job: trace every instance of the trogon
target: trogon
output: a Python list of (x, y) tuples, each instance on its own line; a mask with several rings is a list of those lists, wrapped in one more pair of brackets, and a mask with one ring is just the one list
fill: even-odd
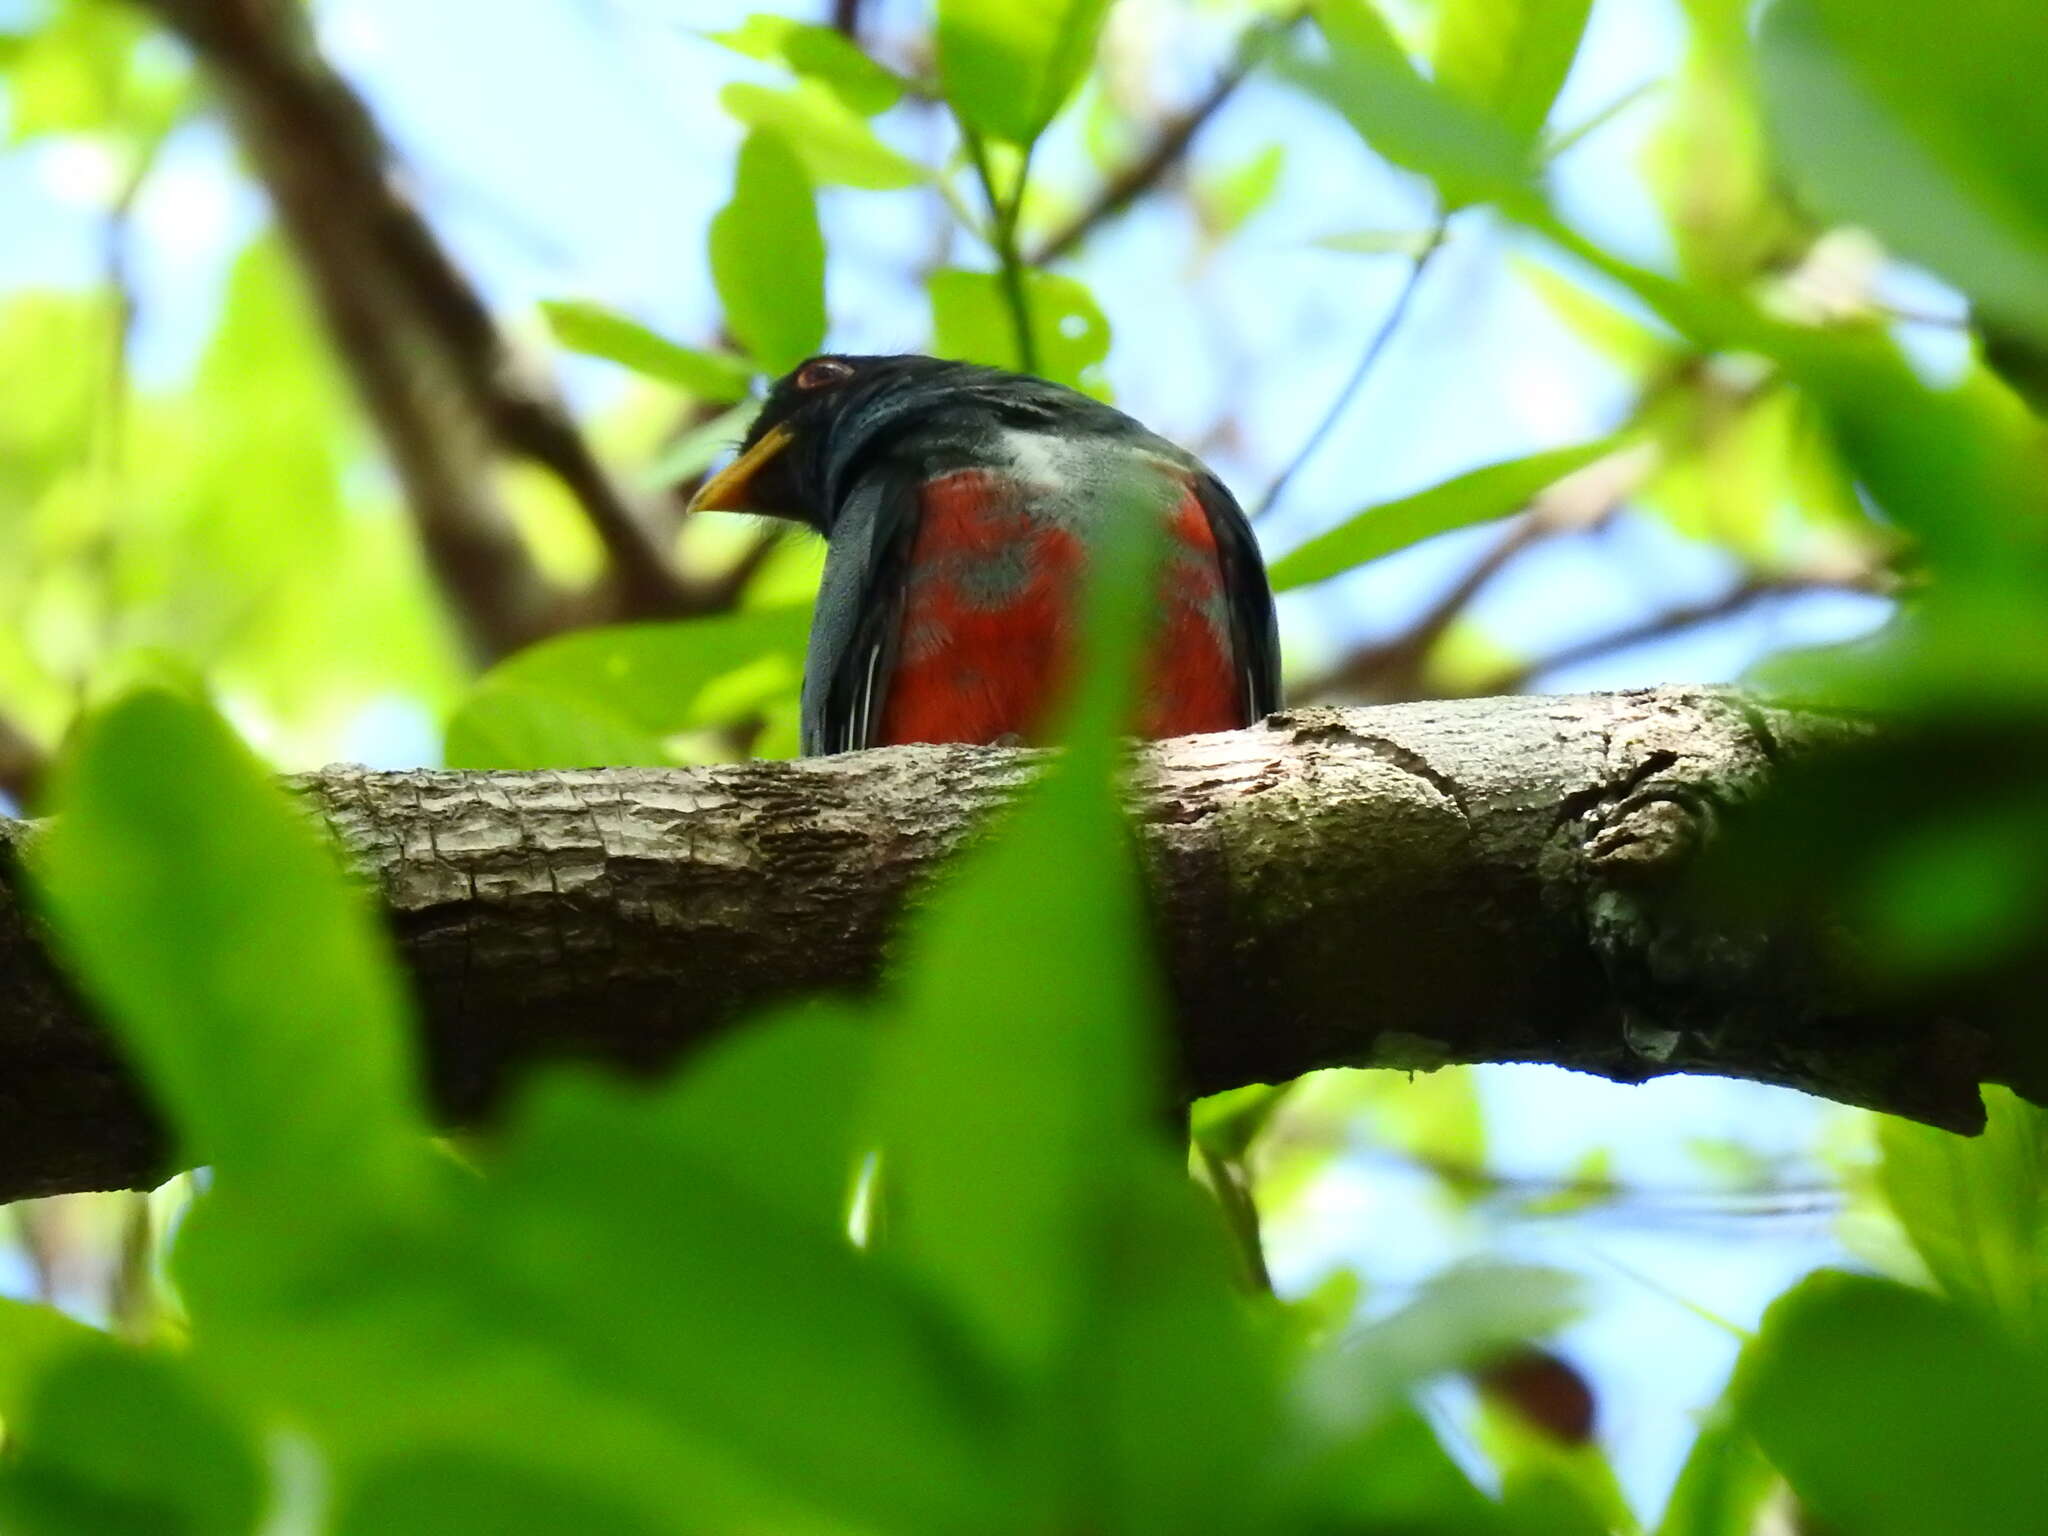
[(1041, 740), (1073, 660), (1081, 578), (1093, 535), (1112, 517), (1155, 507), (1168, 526), (1157, 622), (1138, 729), (1155, 737), (1244, 727), (1277, 708), (1279, 662), (1271, 591), (1247, 519), (1229, 492), (1197, 459), (1097, 399), (1035, 377), (916, 355), (827, 356), (809, 359), (773, 385), (734, 462), (699, 491), (692, 508), (743, 511), (797, 520), (824, 535), (829, 546), (804, 669), (801, 734), (807, 755), (913, 742), (1026, 743)]

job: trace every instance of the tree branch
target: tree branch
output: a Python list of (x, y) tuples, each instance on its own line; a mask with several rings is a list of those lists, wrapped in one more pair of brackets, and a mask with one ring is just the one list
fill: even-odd
[[(1763, 709), (1729, 693), (1675, 689), (1575, 698), (1524, 698), (1282, 713), (1259, 727), (1146, 747), (1132, 794), (1150, 865), (1185, 1088), (1199, 1094), (1338, 1064), (1423, 1068), (1451, 1062), (1550, 1062), (1631, 1082), (1671, 1072), (1711, 1072), (1778, 1083), (1964, 1130), (1980, 1127), (1979, 1080), (2048, 1095), (1978, 1006), (1951, 998), (1913, 1005), (1861, 992), (1804, 937), (1708, 921), (1676, 895), (1722, 813), (1791, 764), (1865, 733), (1836, 719)], [(872, 985), (900, 908), (978, 819), (1022, 783), (1034, 755), (1006, 749), (921, 747), (701, 769), (474, 774), (333, 769), (295, 782), (380, 892), (421, 1004), (433, 1098), (449, 1124), (480, 1122), (536, 1058), (587, 1057), (650, 1073), (732, 1021), (783, 998)], [(173, 1166), (114, 1055), (53, 973), (23, 907), (16, 861), (0, 859), (0, 1198), (151, 1182)], [(0, 844), (32, 835), (0, 822)]]
[(1102, 186), (1088, 204), (1038, 246), (1028, 257), (1029, 265), (1042, 266), (1069, 254), (1103, 223), (1120, 214), (1183, 162), (1194, 138), (1234, 94), (1265, 55), (1266, 49), (1305, 19), (1310, 8), (1300, 7), (1255, 25), (1245, 35), (1230, 66), (1192, 106), (1163, 123), (1148, 148)]
[(431, 568), (479, 659), (491, 660), (582, 617), (543, 581), (511, 524), (493, 485), (493, 450), (525, 457), (556, 474), (580, 506), (610, 558), (609, 617), (653, 617), (695, 611), (701, 597), (676, 574), (550, 390), (521, 373), (485, 305), (401, 190), (387, 143), (358, 94), (318, 55), (303, 9), (288, 0), (136, 0), (191, 46), (219, 88), (236, 134), (276, 207), (334, 340), (405, 487)]

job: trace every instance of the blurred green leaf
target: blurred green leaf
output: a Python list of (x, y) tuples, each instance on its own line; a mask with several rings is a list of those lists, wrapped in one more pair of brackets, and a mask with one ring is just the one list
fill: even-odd
[(125, 1348), (100, 1335), (91, 1345), (76, 1350), (44, 1372), (19, 1419), (8, 1422), (9, 1457), (0, 1466), (0, 1527), (15, 1536), (247, 1536), (255, 1531), (265, 1503), (264, 1471), (247, 1434), (201, 1391), (188, 1367), (168, 1356)]
[(91, 1346), (100, 1339), (99, 1333), (50, 1306), (0, 1298), (0, 1431), (21, 1411), (36, 1381), (47, 1366), (65, 1356)]
[(824, 282), (825, 252), (810, 178), (780, 133), (757, 128), (743, 142), (737, 160), (733, 197), (712, 220), (709, 235), (710, 265), (729, 328), (767, 374), (780, 374), (820, 349), (826, 329)]
[(359, 1483), (334, 1523), (335, 1536), (570, 1536), (661, 1536), (675, 1528), (619, 1503), (602, 1486), (538, 1470), (523, 1461), (456, 1449), (418, 1451), (379, 1468)]
[(1529, 146), (1503, 125), (1421, 76), (1370, 0), (1322, 0), (1314, 12), (1331, 49), (1327, 60), (1296, 52), (1282, 59), (1282, 73), (1341, 113), (1372, 149), (1399, 167), (1425, 176), (1435, 184), (1446, 210), (1487, 202), (1519, 207), (1525, 204), (1534, 168)]
[(1753, 1536), (1759, 1515), (1779, 1479), (1730, 1405), (1724, 1402), (1711, 1410), (1703, 1422), (1671, 1492), (1654, 1536)]
[(1097, 40), (1110, 0), (1051, 0), (1019, 5), (1009, 0), (939, 0), (937, 26), (939, 74), (943, 94), (963, 124), (974, 130), (1019, 146), (1029, 146), (1055, 116), (1093, 61)]
[[(1106, 392), (1099, 369), (1109, 350), (1109, 324), (1086, 287), (1067, 276), (1031, 270), (1024, 274), (1040, 376), (1102, 396)], [(948, 268), (933, 272), (928, 283), (934, 318), (934, 354), (1016, 370), (1022, 366), (999, 275)]]
[(1437, 11), (1433, 72), (1436, 83), (1500, 123), (1517, 141), (1534, 146), (1577, 53), (1591, 8), (1591, 0), (1443, 0)]
[(710, 723), (697, 710), (708, 689), (743, 669), (764, 663), (772, 670), (763, 686), (793, 690), (799, 682), (809, 617), (806, 607), (744, 610), (702, 619), (579, 630), (528, 648), (485, 675), (449, 722), (446, 755), (450, 766), (468, 768), (560, 768), (606, 766), (659, 766), (672, 762), (662, 739)]
[(1286, 159), (1285, 146), (1276, 141), (1225, 170), (1205, 176), (1194, 187), (1195, 202), (1208, 231), (1216, 238), (1228, 238), (1269, 204), (1280, 186)]
[(1313, 243), (1318, 248), (1341, 253), (1370, 255), (1397, 254), (1415, 258), (1429, 250), (1434, 242), (1434, 233), (1429, 230), (1360, 230), (1334, 233), (1317, 238)]
[(1979, 1306), (2021, 1335), (2039, 1335), (2044, 1292), (2048, 1292), (2048, 1115), (2003, 1087), (1984, 1086), (1988, 1125), (1980, 1137), (1964, 1137), (1890, 1116), (1879, 1118), (1879, 1186), (1935, 1282), (1953, 1299)]
[(751, 371), (741, 359), (682, 346), (616, 312), (589, 301), (545, 301), (541, 307), (558, 342), (568, 349), (612, 361), (639, 373), (677, 386), (703, 401), (727, 403), (746, 398), (751, 382)]
[(146, 686), (90, 718), (59, 771), (54, 825), (34, 851), (33, 868), (62, 951), (88, 993), (105, 1009), (193, 1158), (215, 1164), (221, 1191), (261, 1192), (279, 1207), (401, 1200), (421, 1177), (424, 1153), (411, 1078), (411, 1018), (384, 932), (307, 820), (209, 708), (164, 688)]
[(191, 71), (180, 56), (144, 45), (150, 29), (142, 15), (109, 0), (72, 0), (52, 8), (34, 27), (0, 38), (0, 69), (4, 69), (10, 141), (17, 143), (54, 134), (123, 134), (131, 140), (128, 150), (142, 149), (168, 131), (191, 98)]
[(872, 190), (887, 190), (916, 186), (931, 179), (928, 169), (887, 146), (862, 117), (853, 112), (833, 90), (815, 80), (801, 80), (793, 88), (775, 88), (743, 82), (730, 83), (720, 91), (721, 103), (730, 114), (753, 129), (777, 134), (792, 148), (813, 181)]
[(2048, 1376), (2038, 1355), (2018, 1348), (1978, 1314), (1891, 1282), (1822, 1271), (1774, 1302), (1738, 1369), (1734, 1395), (1744, 1420), (1765, 1454), (1818, 1516), (1860, 1536), (1981, 1536), (1984, 1532), (2029, 1530), (2048, 1503), (2048, 1464), (2038, 1454), (2038, 1425), (2048, 1421)]
[(1617, 450), (1623, 439), (1614, 437), (1481, 467), (1420, 493), (1362, 510), (1343, 523), (1297, 547), (1272, 565), (1270, 575), (1276, 592), (1320, 582), (1440, 534), (1509, 516), (1524, 509), (1537, 494), (1574, 472)]
[(863, 116), (872, 116), (894, 106), (903, 96), (906, 82), (868, 56), (859, 46), (835, 28), (797, 21), (783, 16), (758, 13), (748, 16), (739, 27), (707, 35), (747, 57), (783, 63), (797, 74), (815, 79), (828, 86), (846, 107)]
[(1801, 182), (1828, 216), (1860, 224), (1956, 281), (1993, 313), (2048, 339), (2048, 93), (2042, 92), (2038, 62), (2048, 55), (2048, 10), (2007, 0), (1962, 0), (1947, 6), (1872, 7), (1853, 0), (1777, 0), (1766, 13), (1760, 52), (1772, 123)]
[(1499, 1508), (1478, 1491), (1419, 1412), (1404, 1407), (1337, 1435), (1318, 1447), (1294, 1484), (1293, 1497), (1310, 1510), (1305, 1530), (1397, 1532), (1405, 1536), (1489, 1536), (1510, 1531)]

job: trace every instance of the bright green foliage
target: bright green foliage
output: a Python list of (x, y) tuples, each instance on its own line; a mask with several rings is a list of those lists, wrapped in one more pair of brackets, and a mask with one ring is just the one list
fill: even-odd
[(1446, 0), (1438, 8), (1433, 74), (1437, 83), (1487, 114), (1527, 145), (1536, 142), (1576, 54), (1592, 6), (1588, 0)]
[[(63, 816), (35, 849), (34, 870), (68, 954), (100, 1006), (117, 1019), (192, 1158), (215, 1164), (221, 1189), (274, 1213), (298, 1204), (342, 1206), (400, 1198), (418, 1181), (420, 1154), (412, 1140), (409, 1011), (368, 908), (306, 822), (216, 716), (177, 691), (153, 686), (133, 693), (88, 723), (58, 787)], [(278, 1086), (299, 1084), (290, 1116), (278, 1113)]]
[(1717, 1405), (1702, 1425), (1656, 1528), (1656, 1536), (1751, 1536), (1764, 1503), (1776, 1487), (1778, 1478), (1730, 1404)]
[(905, 81), (875, 61), (845, 36), (832, 28), (797, 21), (780, 15), (751, 14), (739, 27), (711, 35), (716, 40), (749, 57), (780, 62), (800, 76), (815, 79), (828, 86), (846, 107), (863, 116), (872, 116), (894, 106), (904, 95)]
[(1840, 1528), (1874, 1536), (1978, 1536), (1981, 1532), (2029, 1529), (2048, 1505), (2048, 1466), (2037, 1453), (2037, 1427), (2048, 1418), (2048, 1369), (2038, 1352), (2016, 1348), (1989, 1321), (1962, 1308), (1886, 1281), (1823, 1272), (1775, 1302), (1739, 1370), (1735, 1399), (1752, 1434), (1810, 1508)]
[(929, 178), (925, 168), (888, 147), (865, 120), (847, 106), (842, 96), (816, 80), (805, 79), (786, 89), (736, 82), (721, 90), (720, 102), (732, 116), (751, 127), (776, 133), (793, 150), (814, 182), (877, 190), (914, 186)]
[(2020, 0), (1963, 0), (1959, 4), (1873, 7), (1855, 0), (1778, 0), (1769, 9), (1760, 51), (1773, 122), (1791, 166), (1823, 213), (1866, 226), (1963, 286), (1994, 315), (2048, 339), (2048, 97), (2041, 89), (2039, 63), (2048, 53), (2048, 11)]
[(1880, 1121), (1881, 1185), (1886, 1200), (1936, 1283), (1949, 1297), (1984, 1308), (2020, 1336), (2038, 1338), (2048, 1300), (2048, 1115), (2002, 1088), (1985, 1089), (1988, 1124), (1985, 1134), (1973, 1140), (1901, 1120)]
[(739, 153), (733, 197), (711, 222), (709, 241), (712, 272), (730, 329), (765, 373), (779, 374), (819, 349), (825, 333), (824, 248), (811, 181), (797, 155), (778, 132), (758, 128), (748, 136)]
[[(1064, 276), (1034, 271), (1027, 274), (1026, 287), (1040, 376), (1100, 395), (1107, 392), (1099, 370), (1111, 343), (1108, 322), (1082, 283)], [(942, 268), (929, 278), (936, 355), (1015, 369), (1021, 365), (1016, 338), (998, 274)]]
[(1091, 62), (1110, 0), (1051, 0), (1022, 6), (1007, 0), (941, 0), (938, 9), (939, 71), (944, 95), (964, 125), (985, 135), (1028, 147), (1051, 121)]
[(809, 615), (802, 608), (771, 608), (675, 623), (617, 626), (574, 633), (528, 648), (481, 679), (449, 721), (446, 752), (451, 767), (524, 768), (672, 764), (668, 737), (735, 721), (791, 695), (799, 678)]
[(606, 359), (641, 374), (675, 385), (703, 401), (732, 402), (746, 397), (751, 371), (738, 359), (680, 345), (642, 325), (592, 302), (582, 301), (551, 301), (542, 307), (556, 340), (571, 350)]
[(1620, 440), (1609, 438), (1564, 449), (1553, 450), (1467, 472), (1431, 489), (1365, 509), (1272, 564), (1271, 577), (1275, 590), (1286, 590), (1324, 580), (1439, 534), (1508, 516), (1524, 509), (1536, 495), (1570, 474), (1616, 451)]

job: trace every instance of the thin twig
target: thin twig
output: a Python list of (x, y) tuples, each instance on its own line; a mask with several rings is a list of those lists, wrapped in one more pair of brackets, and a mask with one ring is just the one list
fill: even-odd
[(1002, 199), (995, 184), (985, 142), (977, 131), (963, 126), (964, 143), (992, 214), (990, 237), (1000, 264), (1000, 279), (1015, 334), (1020, 371), (1029, 374), (1038, 372), (1037, 346), (1033, 328), (1030, 301), (1025, 282), (1025, 266), (1017, 245), (1017, 222), (1026, 187), (1030, 152), (1028, 147), (1018, 168), (1013, 196)]
[(1274, 43), (1306, 18), (1310, 8), (1301, 7), (1254, 25), (1243, 37), (1232, 62), (1195, 103), (1160, 126), (1151, 144), (1122, 170), (1110, 177), (1080, 211), (1036, 247), (1029, 259), (1033, 266), (1044, 266), (1071, 252), (1103, 223), (1117, 216), (1145, 193), (1162, 182), (1185, 157), (1195, 136), (1233, 96)]
[(1802, 576), (1754, 576), (1716, 597), (1696, 603), (1674, 606), (1633, 625), (1563, 647), (1547, 655), (1501, 671), (1484, 680), (1471, 691), (1487, 696), (1521, 692), (1540, 677), (1564, 668), (1596, 660), (1737, 615), (1759, 603), (1817, 591), (1870, 592), (1870, 587), (1852, 580)]
[(1435, 256), (1445, 243), (1449, 214), (1441, 211), (1434, 219), (1423, 245), (1414, 255), (1401, 289), (1345, 382), (1320, 421), (1266, 491), (1251, 514), (1255, 521), (1268, 515), (1278, 503), (1289, 483), (1321, 447), (1373, 372), (1404, 319)]

